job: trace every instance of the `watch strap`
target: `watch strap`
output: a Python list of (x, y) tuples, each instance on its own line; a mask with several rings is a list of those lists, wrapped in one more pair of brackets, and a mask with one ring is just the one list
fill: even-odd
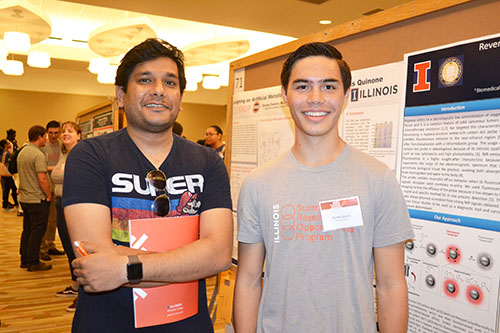
[(140, 264), (142, 263), (139, 259), (137, 255), (128, 255), (128, 260), (129, 260), (128, 264), (130, 265), (131, 264)]

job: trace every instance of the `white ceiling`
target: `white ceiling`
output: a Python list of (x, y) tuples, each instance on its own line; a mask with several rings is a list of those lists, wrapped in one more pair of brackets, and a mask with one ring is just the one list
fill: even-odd
[[(321, 19), (333, 20), (333, 25), (343, 23), (357, 18), (370, 11), (390, 8), (410, 0), (328, 0), (320, 4), (311, 3), (322, 0), (190, 0), (181, 1), (155, 0), (91, 0), (69, 1), (43, 0), (26, 0), (43, 11), (50, 19), (52, 23), (51, 37), (43, 42), (32, 46), (32, 48), (49, 52), (52, 58), (52, 66), (48, 69), (39, 69), (27, 67), (24, 55), (14, 55), (15, 60), (23, 60), (25, 64), (25, 74), (20, 77), (7, 76), (0, 72), (0, 88), (7, 89), (29, 90), (110, 96), (114, 95), (114, 86), (97, 83), (96, 76), (87, 71), (89, 59), (97, 55), (88, 48), (88, 38), (92, 31), (107, 24), (112, 24), (125, 19), (133, 19), (146, 15), (154, 26), (158, 37), (162, 38), (182, 49), (188, 48), (191, 44), (213, 39), (236, 38), (247, 39), (250, 43), (250, 49), (244, 56), (259, 52), (263, 50), (327, 28), (317, 23)], [(196, 92), (185, 92), (184, 102), (226, 105), (227, 87), (214, 91), (200, 89)], [(229, 61), (218, 64), (204, 66), (203, 70), (205, 74), (227, 72)]]

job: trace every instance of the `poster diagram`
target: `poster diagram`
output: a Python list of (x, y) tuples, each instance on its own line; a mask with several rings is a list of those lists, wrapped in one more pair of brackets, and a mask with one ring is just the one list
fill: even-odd
[(500, 36), (489, 36), (483, 38), (406, 55), (407, 73), (402, 142), (399, 173), (401, 186), (405, 196), (416, 235), (414, 241), (406, 244), (406, 273), (409, 291), (410, 313), (409, 332), (499, 332), (500, 230)]
[(406, 261), (405, 270), (408, 287), (410, 310), (410, 320), (408, 332), (494, 332), (493, 328), (495, 324), (496, 300), (498, 293), (498, 277), (500, 270), (497, 257), (499, 244), (498, 238), (492, 238), (490, 232), (482, 230), (439, 223), (429, 223), (425, 221), (413, 220), (415, 235), (413, 240), (406, 243)]
[(233, 210), (237, 211), (237, 201), (242, 182), (251, 171), (258, 166), (277, 157), (289, 149), (294, 143), (294, 127), (289, 110), (281, 97), (281, 85), (268, 88), (252, 91), (238, 93), (233, 96), (233, 116), (231, 145), (231, 189), (233, 204)]

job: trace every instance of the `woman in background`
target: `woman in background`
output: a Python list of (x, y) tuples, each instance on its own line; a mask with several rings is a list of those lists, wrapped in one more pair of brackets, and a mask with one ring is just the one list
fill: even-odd
[(75, 297), (75, 298), (72, 304), (65, 309), (69, 312), (73, 312), (76, 310), (78, 290), (79, 286), (73, 271), (71, 263), (75, 258), (63, 211), (61, 205), (63, 190), (63, 184), (65, 164), (68, 154), (71, 150), (81, 139), (81, 129), (79, 125), (73, 122), (69, 121), (61, 124), (61, 134), (60, 138), (63, 144), (60, 149), (62, 153), (59, 158), (57, 165), (53, 168), (51, 177), (55, 186), (55, 190), (57, 214), (57, 223), (58, 231), (63, 247), (68, 258), (72, 279), (72, 284), (65, 289), (56, 293), (56, 296), (61, 297)]
[(225, 149), (225, 142), (222, 141), (222, 137), (223, 133), (220, 127), (216, 125), (211, 125), (213, 126), (208, 127), (205, 134), (205, 145), (214, 148), (219, 155), (220, 157), (224, 159)]

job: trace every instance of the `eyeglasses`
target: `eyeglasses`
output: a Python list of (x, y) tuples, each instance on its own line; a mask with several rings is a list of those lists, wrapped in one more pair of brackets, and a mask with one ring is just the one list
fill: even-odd
[(165, 173), (160, 170), (152, 170), (146, 175), (146, 179), (150, 186), (155, 188), (156, 190), (165, 192), (166, 193), (160, 195), (155, 198), (151, 207), (153, 212), (158, 216), (165, 216), (169, 213), (170, 205), (170, 201), (166, 191), (166, 177)]

